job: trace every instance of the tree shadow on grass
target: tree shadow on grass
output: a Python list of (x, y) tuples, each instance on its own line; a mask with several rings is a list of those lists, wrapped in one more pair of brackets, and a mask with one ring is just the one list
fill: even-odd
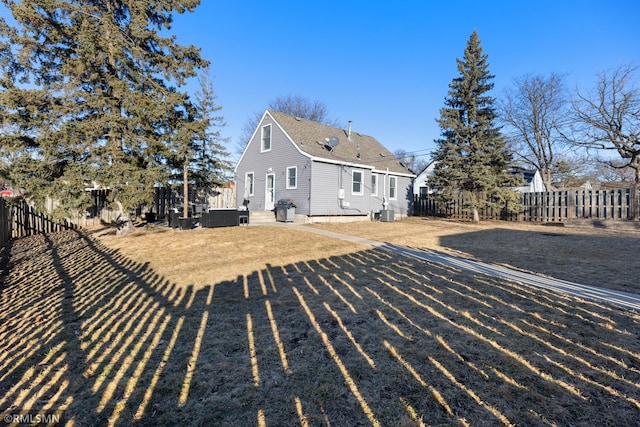
[(574, 282), (640, 294), (640, 284), (637, 279), (640, 275), (640, 265), (637, 261), (637, 255), (640, 248), (640, 233), (600, 235), (586, 232), (567, 232), (560, 229), (550, 227), (548, 231), (524, 231), (498, 228), (489, 230), (477, 231), (441, 237), (439, 242), (442, 246), (468, 255), (481, 262), (507, 265), (520, 269)]
[(0, 409), (3, 414), (62, 412), (64, 419), (78, 425), (330, 425), (511, 424), (632, 424), (640, 408), (640, 338), (634, 333), (640, 326), (639, 314), (424, 262), (373, 249), (335, 257), (305, 260), (284, 266), (271, 265), (235, 280), (197, 288), (180, 288), (145, 265), (133, 262), (80, 232), (65, 232), (13, 241), (0, 306), (3, 317), (0, 333), (4, 349), (0, 358)]

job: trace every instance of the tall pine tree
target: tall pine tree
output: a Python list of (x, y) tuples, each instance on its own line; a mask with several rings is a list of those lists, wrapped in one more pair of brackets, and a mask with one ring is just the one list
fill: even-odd
[(505, 147), (505, 140), (495, 122), (494, 98), (488, 94), (493, 87), (492, 81), (494, 76), (489, 73), (487, 55), (483, 53), (477, 33), (473, 31), (465, 49), (463, 59), (457, 59), (457, 66), (460, 76), (453, 79), (443, 107), (440, 111), (440, 117), (437, 121), (441, 129), (441, 138), (434, 141), (437, 147), (432, 159), (437, 161), (433, 175), (428, 182), (431, 188), (435, 189), (441, 201), (445, 203), (461, 194), (466, 202), (465, 208), (471, 210), (473, 221), (479, 222), (479, 210), (486, 207), (501, 209), (506, 205), (513, 209), (517, 208), (517, 194), (508, 188), (517, 184), (520, 178), (505, 172), (512, 157)]
[(231, 162), (227, 160), (229, 154), (226, 150), (225, 145), (230, 139), (222, 137), (221, 131), (226, 124), (224, 118), (220, 113), (222, 107), (217, 102), (217, 97), (213, 85), (213, 78), (210, 73), (208, 66), (202, 72), (199, 79), (199, 89), (195, 94), (195, 105), (198, 118), (203, 122), (204, 126), (194, 142), (193, 174), (193, 180), (197, 187), (210, 187), (222, 185), (228, 178), (233, 168)]
[[(187, 113), (185, 125), (181, 131), (173, 135), (167, 164), (170, 172), (169, 178), (172, 183), (182, 182), (182, 194), (183, 200), (188, 200), (189, 185), (208, 190), (212, 187), (221, 185), (228, 177), (232, 169), (231, 162), (227, 159), (229, 155), (223, 144), (229, 140), (221, 136), (221, 130), (226, 124), (223, 116), (219, 113), (222, 107), (216, 103), (217, 96), (214, 89), (208, 65), (202, 71), (199, 77), (200, 86), (194, 97), (195, 101)], [(186, 217), (188, 212), (188, 204), (183, 202), (183, 216)]]
[(196, 76), (199, 69), (208, 64), (194, 46), (180, 46), (170, 32), (173, 14), (193, 11), (200, 0), (60, 0), (56, 1), (24, 0), (18, 2), (2, 0), (12, 14), (15, 24), (0, 23), (0, 114), (2, 155), (11, 159), (10, 177), (15, 186), (26, 190), (28, 197), (41, 206), (48, 196), (57, 201), (61, 216), (85, 207), (88, 197), (85, 187), (94, 182), (110, 190), (114, 201), (125, 214), (141, 204), (152, 202), (154, 184), (167, 178), (166, 160), (170, 148), (191, 143), (187, 136), (193, 125), (193, 107), (186, 93), (180, 90), (188, 78)]

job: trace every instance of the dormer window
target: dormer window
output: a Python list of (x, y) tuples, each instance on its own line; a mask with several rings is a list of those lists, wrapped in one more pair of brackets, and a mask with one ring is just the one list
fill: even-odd
[(271, 151), (271, 126), (270, 124), (262, 127), (261, 140), (261, 152)]

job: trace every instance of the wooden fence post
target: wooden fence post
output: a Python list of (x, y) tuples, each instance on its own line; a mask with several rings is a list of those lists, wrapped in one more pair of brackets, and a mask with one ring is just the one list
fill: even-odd
[(11, 206), (2, 198), (0, 198), (0, 246), (4, 246), (12, 237), (12, 223)]
[(639, 197), (638, 187), (634, 185), (630, 190), (630, 219), (636, 221), (639, 219), (640, 202)]
[(30, 235), (31, 225), (31, 213), (28, 205), (24, 201), (23, 206), (24, 219), (23, 224), (24, 233), (25, 237)]

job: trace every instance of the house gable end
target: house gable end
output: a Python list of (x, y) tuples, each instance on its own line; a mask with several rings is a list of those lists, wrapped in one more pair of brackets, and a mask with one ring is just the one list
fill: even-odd
[(237, 172), (237, 170), (244, 158), (251, 145), (254, 140), (257, 133), (259, 129), (261, 129), (262, 124), (264, 121), (267, 114), (266, 110), (259, 121), (258, 126), (254, 130), (249, 140), (245, 146), (243, 151), (238, 161), (234, 170), (234, 172)]
[[(299, 213), (304, 213), (308, 209), (309, 199), (309, 186), (310, 156), (299, 149), (292, 141), (291, 137), (270, 111), (265, 111), (235, 168), (235, 177), (238, 189), (236, 199), (239, 206), (247, 201), (250, 211), (272, 210), (278, 199), (296, 199)], [(269, 126), (268, 143), (268, 148), (265, 147), (264, 139), (266, 135), (262, 130)], [(253, 182), (249, 182), (247, 172), (252, 172)], [(291, 174), (295, 171), (295, 177)]]
[(243, 151), (238, 161), (234, 170), (236, 172), (248, 151), (253, 144), (261, 144), (261, 131), (264, 126), (269, 124), (277, 126), (279, 130), (283, 133), (292, 145), (298, 152), (306, 157), (313, 157), (299, 148), (297, 144), (296, 145), (291, 137), (269, 110), (265, 110), (260, 120)]

